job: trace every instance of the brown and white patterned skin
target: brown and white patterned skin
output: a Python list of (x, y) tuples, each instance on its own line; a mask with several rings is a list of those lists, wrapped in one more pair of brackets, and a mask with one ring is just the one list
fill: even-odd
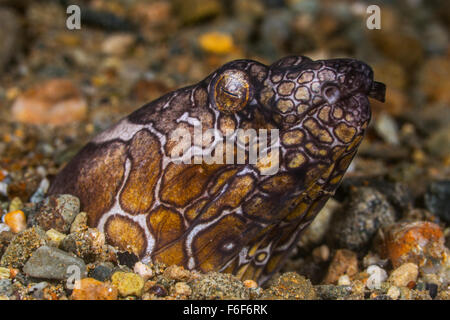
[[(199, 83), (167, 94), (135, 111), (111, 128), (101, 133), (89, 143), (69, 162), (52, 183), (49, 194), (69, 193), (79, 197), (84, 211), (88, 212), (89, 224), (104, 231), (110, 243), (133, 252), (143, 261), (158, 261), (203, 271), (217, 270), (234, 273), (242, 279), (254, 279), (263, 284), (278, 269), (295, 244), (301, 231), (306, 228), (336, 189), (355, 154), (370, 119), (369, 96), (384, 100), (384, 85), (374, 81), (371, 67), (354, 59), (312, 60), (301, 55), (280, 59), (269, 67), (252, 60), (238, 60), (228, 63)], [(173, 163), (170, 156), (178, 141), (174, 131), (185, 128), (191, 135), (200, 123), (203, 131), (214, 128), (226, 134), (235, 129), (279, 129), (278, 153), (274, 155), (280, 170), (274, 175), (261, 174), (269, 168), (263, 158), (255, 164), (195, 164)], [(205, 154), (221, 140), (207, 136), (184, 147), (190, 156)]]

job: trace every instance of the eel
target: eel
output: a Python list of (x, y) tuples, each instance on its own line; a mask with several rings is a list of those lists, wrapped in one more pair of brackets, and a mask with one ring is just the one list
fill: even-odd
[(369, 97), (384, 102), (385, 85), (373, 80), (373, 70), (364, 62), (347, 58), (315, 61), (305, 56), (287, 56), (268, 66), (253, 60), (237, 60), (227, 63), (198, 83), (169, 93), (143, 106), (95, 137), (57, 174), (50, 187), (48, 195), (69, 194), (77, 196), (88, 215), (88, 224), (104, 232), (108, 243), (135, 254), (143, 263), (154, 262), (179, 265), (191, 270), (229, 272), (241, 279), (252, 279), (263, 285), (279, 269), (294, 247), (301, 233), (311, 222), (339, 185), (356, 152), (371, 118)]

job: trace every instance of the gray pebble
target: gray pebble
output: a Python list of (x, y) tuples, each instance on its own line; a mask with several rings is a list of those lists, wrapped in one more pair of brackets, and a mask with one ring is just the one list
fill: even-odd
[(352, 291), (352, 290), (351, 286), (345, 286), (325, 285), (318, 285), (314, 287), (316, 291), (318, 296), (323, 300), (334, 300), (341, 299), (350, 295)]
[(28, 289), (28, 293), (32, 295), (34, 298), (38, 299), (42, 299), (43, 297), (43, 289), (44, 289), (49, 285), (48, 282), (43, 281), (33, 285)]
[(108, 266), (110, 265), (106, 263), (102, 263), (95, 267), (89, 274), (89, 276), (95, 279), (103, 282), (109, 280), (110, 280), (113, 270), (113, 266)]
[(11, 279), (1, 279), (0, 282), (0, 296), (3, 295), (8, 296), (12, 295), (13, 291), (12, 287), (12, 283)]
[(37, 278), (52, 279), (63, 280), (74, 274), (68, 268), (72, 266), (78, 267), (82, 278), (86, 276), (86, 265), (82, 260), (54, 247), (43, 246), (36, 250), (24, 266), (23, 271), (29, 276)]
[(349, 198), (351, 190), (355, 188), (368, 187), (373, 188), (382, 193), (393, 207), (400, 212), (409, 212), (413, 206), (414, 198), (412, 192), (407, 184), (402, 182), (392, 182), (377, 178), (355, 177), (349, 177), (344, 179), (335, 196), (339, 201), (343, 201)]
[(441, 181), (435, 181), (430, 184), (425, 195), (425, 202), (427, 209), (447, 222), (450, 223), (450, 180), (443, 180)]
[(396, 219), (396, 212), (387, 200), (385, 196), (373, 188), (362, 187), (350, 192), (350, 201), (342, 207), (342, 211), (334, 213), (328, 238), (329, 245), (333, 247), (346, 248), (356, 251), (360, 251), (368, 246), (373, 237), (379, 228), (394, 223)]

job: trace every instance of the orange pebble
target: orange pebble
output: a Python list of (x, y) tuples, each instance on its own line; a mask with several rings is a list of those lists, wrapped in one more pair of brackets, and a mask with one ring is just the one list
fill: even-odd
[(229, 34), (217, 32), (211, 32), (203, 34), (199, 37), (199, 41), (201, 48), (205, 51), (218, 54), (226, 54), (231, 52), (234, 48), (233, 39)]
[(253, 280), (247, 280), (243, 281), (244, 286), (247, 288), (253, 289), (258, 287), (258, 284)]
[(77, 282), (75, 288), (72, 293), (71, 298), (74, 300), (116, 300), (118, 296), (118, 291), (116, 287), (106, 283), (97, 280), (92, 278), (84, 278)]
[(19, 272), (19, 270), (15, 268), (11, 268), (9, 269), (10, 273), (10, 278), (13, 279), (16, 277)]
[(78, 88), (72, 81), (66, 79), (54, 78), (40, 83), (24, 92), (17, 97), (11, 109), (13, 117), (16, 121), (33, 124), (41, 124), (64, 125), (72, 122), (79, 121), (85, 118), (87, 110), (87, 102)]
[(17, 233), (26, 229), (26, 217), (23, 211), (19, 210), (15, 210), (8, 213), (4, 216), (4, 222), (10, 227), (12, 232)]
[(439, 261), (444, 258), (444, 238), (442, 230), (437, 224), (425, 221), (417, 221), (415, 222), (399, 223), (392, 226), (387, 231), (385, 243), (385, 247), (386, 253), (395, 268), (407, 262), (411, 262), (421, 266), (428, 262)]

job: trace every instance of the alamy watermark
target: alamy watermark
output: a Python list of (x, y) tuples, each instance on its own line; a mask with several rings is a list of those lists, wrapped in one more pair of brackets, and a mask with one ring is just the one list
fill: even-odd
[[(81, 8), (77, 5), (69, 5), (66, 10), (68, 16), (66, 20), (66, 25), (67, 29), (72, 30), (81, 30)], [(371, 30), (376, 29), (381, 29), (381, 8), (377, 5), (369, 5), (366, 10), (366, 13), (370, 15), (366, 18), (366, 27)]]
[(367, 7), (366, 12), (366, 13), (371, 15), (367, 18), (366, 23), (367, 28), (371, 30), (376, 29), (381, 29), (381, 10), (379, 6), (377, 5), (371, 5)]
[(175, 163), (194, 164), (248, 164), (257, 165), (263, 175), (272, 175), (278, 172), (279, 166), (279, 129), (259, 129), (258, 131), (254, 129), (239, 129), (226, 131), (224, 136), (221, 130), (215, 129), (207, 129), (204, 132), (201, 125), (195, 125), (193, 135), (190, 130), (185, 128), (178, 128), (171, 133), (170, 137), (170, 141), (172, 145), (170, 153), (171, 161)]
[(66, 20), (66, 25), (67, 29), (72, 30), (80, 30), (81, 28), (81, 8), (77, 5), (69, 5), (66, 10), (66, 13), (69, 15)]
[(80, 289), (81, 271), (79, 266), (77, 265), (69, 265), (66, 270), (67, 278), (66, 283), (66, 287), (71, 290), (76, 289)]

